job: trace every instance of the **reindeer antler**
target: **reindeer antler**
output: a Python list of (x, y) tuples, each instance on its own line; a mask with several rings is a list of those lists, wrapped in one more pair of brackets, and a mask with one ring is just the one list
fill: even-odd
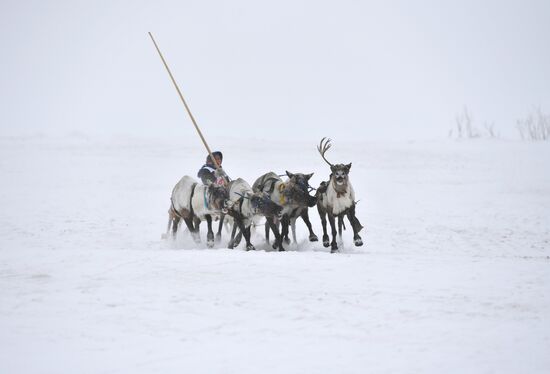
[(324, 138), (322, 138), (320, 143), (317, 147), (317, 149), (321, 155), (324, 160), (332, 167), (333, 166), (325, 157), (325, 153), (330, 149), (331, 145), (331, 139), (327, 139), (325, 136)]

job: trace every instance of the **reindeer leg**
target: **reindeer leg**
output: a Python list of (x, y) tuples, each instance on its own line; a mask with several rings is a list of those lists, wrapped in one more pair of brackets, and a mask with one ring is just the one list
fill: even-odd
[(328, 217), (331, 228), (332, 239), (331, 244), (331, 253), (337, 252), (338, 251), (338, 247), (336, 239), (337, 235), (337, 231), (335, 222), (335, 218), (332, 214), (328, 213)]
[(239, 229), (234, 242), (235, 247), (237, 247), (240, 243), (242, 239), (242, 235), (243, 237), (241, 230)]
[(318, 238), (314, 232), (313, 232), (311, 223), (309, 219), (308, 209), (307, 208), (302, 212), (301, 216), (307, 227), (309, 231), (309, 240), (310, 242), (314, 242), (318, 241)]
[(200, 243), (201, 242), (200, 235), (200, 225), (201, 221), (199, 217), (195, 216), (193, 216), (192, 221), (194, 229), (194, 231), (191, 231), (193, 238), (196, 243)]
[(291, 221), (291, 228), (293, 240), (294, 245), (295, 244), (297, 244), (296, 233), (296, 218), (292, 218)]
[[(272, 224), (274, 224), (277, 228), (277, 232), (279, 232), (278, 229), (280, 221), (279, 218), (274, 217), (270, 217), (270, 218), (266, 217), (265, 229), (266, 235), (266, 241), (269, 246), (270, 240), (269, 241), (270, 231), (272, 231), (275, 237), (275, 230), (272, 229)], [(275, 241), (272, 246), (273, 249), (277, 249), (277, 242)], [(277, 240), (277, 238), (274, 239)]]
[(343, 238), (342, 234), (344, 229), (345, 231), (344, 218), (343, 214), (339, 214), (337, 217), (338, 229), (338, 239), (337, 239), (340, 246), (344, 245), (343, 244)]
[[(248, 236), (248, 242), (250, 243), (251, 232), (250, 232), (252, 228), (252, 225), (251, 225), (246, 228), (246, 232)], [(251, 246), (250, 249), (247, 245), (246, 249), (255, 251), (257, 249), (251, 244), (249, 245)]]
[[(238, 231), (236, 231), (236, 235), (233, 241), (234, 248), (235, 247), (236, 247), (240, 244), (242, 237), (242, 232), (239, 225), (237, 223), (236, 226), (233, 227), (238, 229)], [(234, 217), (234, 221), (235, 223), (237, 219), (239, 219), (238, 217)], [(242, 216), (240, 219), (242, 220)]]
[(215, 242), (218, 243), (221, 241), (222, 231), (223, 223), (225, 218), (225, 214), (221, 214), (220, 219), (220, 220), (217, 233), (216, 232)]
[(179, 217), (175, 216), (172, 222), (172, 239), (176, 239), (178, 227), (180, 219)]
[(284, 247), (283, 246), (283, 240), (278, 228), (277, 225), (271, 217), (269, 220), (268, 218), (269, 225), (275, 236), (275, 241), (273, 245), (273, 249), (279, 249), (279, 251), (285, 251)]
[(214, 245), (214, 234), (212, 228), (212, 217), (209, 215), (205, 215), (205, 220), (206, 218), (208, 228), (207, 235), (207, 246), (208, 248), (212, 248)]
[(255, 247), (251, 244), (250, 240), (251, 234), (251, 230), (250, 226), (249, 226), (244, 229), (244, 233), (243, 234), (245, 238), (246, 243), (246, 247), (247, 251), (251, 250), (255, 250)]
[(228, 247), (229, 249), (233, 249), (235, 246), (235, 238), (237, 227), (238, 226), (235, 220), (234, 221), (233, 226), (229, 243), (228, 242)]
[(193, 218), (189, 218), (184, 218), (184, 221), (195, 243), (200, 243), (200, 236), (198, 233), (198, 228), (196, 228), (194, 227)]
[(266, 219), (265, 226), (265, 233), (266, 243), (269, 245), (270, 228), (267, 217)]
[(276, 232), (278, 233), (278, 229), (274, 218), (267, 218), (266, 216), (266, 224), (268, 228), (267, 230), (271, 230), (273, 233), (275, 237), (275, 241), (273, 242), (272, 247), (273, 249), (277, 249), (278, 247), (278, 235), (277, 236)]
[(325, 210), (319, 205), (316, 207), (318, 208), (318, 212), (320, 216), (323, 230), (323, 246), (325, 247), (329, 247), (330, 243), (329, 242), (329, 237), (327, 233), (327, 223), (326, 216), (327, 214)]
[(289, 233), (290, 220), (288, 215), (286, 214), (285, 214), (282, 219), (281, 222), (281, 237), (282, 235), (284, 241), (286, 245), (290, 244)]
[[(244, 225), (244, 221), (242, 217), (235, 217), (235, 222), (238, 227), (240, 231), (238, 236), (240, 236), (244, 235), (246, 243), (246, 250), (255, 250), (254, 246), (250, 243), (250, 232)], [(239, 244), (234, 244), (237, 245)]]
[(169, 217), (168, 219), (167, 228), (165, 233), (161, 235), (161, 239), (168, 239), (170, 234), (174, 217), (173, 216), (171, 213), (171, 208), (168, 212)]
[(349, 208), (347, 214), (348, 220), (349, 220), (353, 230), (354, 234), (354, 242), (355, 246), (362, 246), (363, 244), (362, 238), (360, 237), (359, 233), (363, 227), (355, 215), (355, 207), (353, 204), (353, 206)]

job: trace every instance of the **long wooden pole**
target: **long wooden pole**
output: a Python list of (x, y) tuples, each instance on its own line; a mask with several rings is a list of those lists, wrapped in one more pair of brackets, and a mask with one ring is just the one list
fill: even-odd
[(200, 129), (197, 124), (195, 119), (191, 112), (189, 107), (182, 94), (168, 66), (151, 32), (148, 32), (149, 35), (168, 73), (177, 91), (180, 98), (183, 103), (188, 114), (194, 126), (200, 137), (210, 156), (210, 158), (215, 165), (216, 169), (221, 168), (217, 161), (214, 157)]

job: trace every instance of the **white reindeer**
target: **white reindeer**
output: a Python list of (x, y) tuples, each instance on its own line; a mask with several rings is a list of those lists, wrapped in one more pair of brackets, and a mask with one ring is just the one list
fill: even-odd
[(334, 218), (338, 218), (340, 228), (339, 232), (341, 237), (341, 228), (343, 224), (343, 217), (347, 216), (353, 229), (354, 235), (354, 242), (356, 246), (362, 246), (363, 243), (359, 233), (363, 227), (360, 223), (355, 214), (355, 195), (354, 190), (349, 179), (349, 172), (352, 164), (332, 164), (325, 158), (325, 154), (331, 146), (330, 139), (323, 138), (317, 148), (323, 159), (330, 165), (331, 171), (329, 182), (322, 182), (316, 193), (317, 199), (317, 207), (322, 222), (323, 230), (323, 246), (329, 247), (329, 239), (326, 227), (326, 216), (328, 215), (332, 233), (331, 252), (333, 253), (338, 251), (338, 247), (336, 239), (337, 232)]
[(172, 236), (176, 236), (180, 220), (183, 219), (192, 235), (196, 243), (200, 242), (200, 238), (199, 225), (201, 220), (206, 220), (208, 225), (207, 242), (207, 247), (213, 247), (214, 243), (214, 234), (212, 230), (212, 219), (218, 217), (225, 209), (227, 203), (228, 195), (226, 187), (215, 184), (203, 185), (199, 183), (189, 176), (184, 176), (175, 186), (172, 191), (167, 233), (172, 229)]

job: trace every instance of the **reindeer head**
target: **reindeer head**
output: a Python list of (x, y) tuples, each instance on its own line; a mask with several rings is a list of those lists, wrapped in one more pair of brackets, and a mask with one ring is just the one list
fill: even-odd
[(334, 181), (337, 186), (341, 186), (347, 184), (347, 183), (349, 179), (349, 171), (351, 167), (352, 163), (346, 165), (342, 164), (338, 164), (331, 166), (331, 170), (332, 176), (334, 179)]
[(251, 207), (258, 213), (267, 217), (280, 217), (282, 210), (281, 206), (272, 201), (268, 193), (264, 192), (257, 192), (249, 196)]
[(313, 174), (291, 173), (287, 170), (286, 173), (289, 179), (286, 183), (286, 187), (284, 193), (287, 198), (299, 204), (304, 204), (310, 206), (314, 206), (316, 203), (315, 197), (309, 195), (310, 186), (309, 181)]
[(317, 148), (325, 162), (330, 165), (331, 171), (331, 177), (334, 181), (335, 187), (340, 187), (345, 188), (348, 182), (349, 178), (349, 172), (351, 168), (352, 164), (333, 164), (328, 161), (325, 157), (325, 153), (329, 150), (331, 146), (330, 139), (323, 138)]
[(210, 183), (208, 187), (209, 202), (213, 209), (217, 210), (221, 210), (225, 209), (229, 198), (229, 194), (225, 186), (218, 185), (214, 183)]
[(313, 174), (291, 173), (289, 171), (285, 171), (289, 179), (288, 184), (295, 186), (303, 191), (308, 192), (309, 192), (309, 181)]

